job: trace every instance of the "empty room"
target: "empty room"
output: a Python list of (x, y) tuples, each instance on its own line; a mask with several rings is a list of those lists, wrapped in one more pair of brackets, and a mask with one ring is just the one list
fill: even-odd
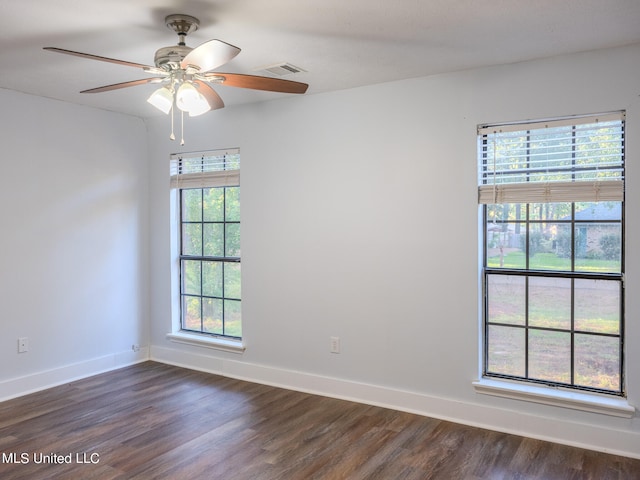
[(0, 105), (3, 224), (0, 251), (0, 479), (640, 479), (640, 219), (640, 3), (635, 0), (501, 1), (444, 0), (355, 1), (101, 0), (0, 0)]

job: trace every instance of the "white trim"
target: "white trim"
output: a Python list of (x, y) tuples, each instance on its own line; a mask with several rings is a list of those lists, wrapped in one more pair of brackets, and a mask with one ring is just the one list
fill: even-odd
[(242, 354), (246, 348), (241, 340), (236, 340), (197, 334), (193, 334), (184, 332), (175, 332), (173, 333), (169, 333), (165, 336), (171, 341), (177, 343), (195, 346), (225, 351), (233, 353)]
[(624, 418), (633, 418), (636, 409), (628, 403), (626, 399), (618, 397), (612, 397), (584, 392), (570, 391), (543, 386), (525, 385), (504, 381), (484, 379), (471, 383), (477, 393), (561, 407)]
[(0, 402), (15, 398), (64, 384), (149, 360), (149, 347), (141, 347), (138, 351), (129, 350), (54, 368), (11, 379), (0, 381)]
[(172, 365), (257, 383), (397, 410), (486, 429), (582, 448), (640, 459), (640, 434), (629, 421), (620, 418), (604, 417), (612, 419), (607, 426), (530, 413), (490, 405), (439, 397), (381, 386), (356, 382), (275, 367), (260, 365), (179, 349), (151, 346), (151, 360)]

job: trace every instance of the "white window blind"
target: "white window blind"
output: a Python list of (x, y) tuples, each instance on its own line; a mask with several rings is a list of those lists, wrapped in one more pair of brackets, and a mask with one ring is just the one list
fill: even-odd
[(478, 135), (480, 163), (478, 198), (480, 204), (612, 201), (622, 201), (624, 197), (624, 111), (605, 114), (521, 123), (496, 125), (482, 125), (478, 127)]
[(222, 150), (177, 154), (172, 155), (170, 159), (170, 188), (203, 188), (240, 186), (240, 158), (239, 149)]

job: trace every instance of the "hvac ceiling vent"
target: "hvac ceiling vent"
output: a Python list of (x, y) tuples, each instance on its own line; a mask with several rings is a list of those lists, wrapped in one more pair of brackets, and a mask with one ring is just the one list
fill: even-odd
[(274, 75), (281, 76), (289, 75), (303, 72), (307, 72), (303, 69), (288, 63), (281, 63), (258, 68), (256, 71), (265, 73), (269, 73)]

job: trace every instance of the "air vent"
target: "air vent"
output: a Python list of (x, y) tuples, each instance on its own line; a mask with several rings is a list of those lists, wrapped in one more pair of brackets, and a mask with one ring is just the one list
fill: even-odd
[(306, 72), (304, 69), (295, 66), (289, 63), (281, 63), (258, 68), (256, 71), (258, 72), (276, 75), (281, 76), (289, 75), (297, 73)]

